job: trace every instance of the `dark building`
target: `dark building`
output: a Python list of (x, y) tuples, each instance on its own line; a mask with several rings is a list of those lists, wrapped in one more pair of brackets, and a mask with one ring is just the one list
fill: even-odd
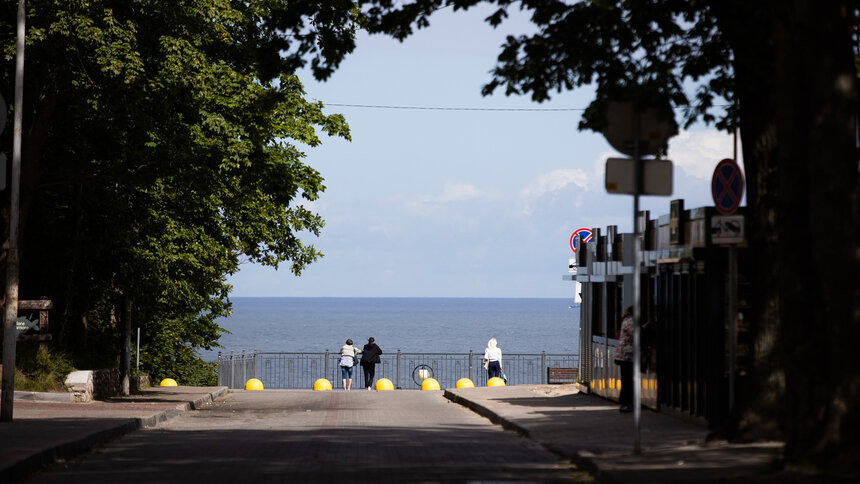
[[(746, 372), (750, 351), (750, 339), (744, 317), (748, 296), (745, 262), (743, 211), (730, 216), (720, 215), (712, 206), (685, 210), (681, 200), (672, 201), (670, 214), (651, 220), (648, 212), (639, 213), (640, 226), (644, 227), (641, 260), (640, 324), (653, 322), (641, 331), (641, 403), (655, 410), (677, 414), (701, 421), (713, 429), (722, 424), (728, 415), (731, 397), (729, 372), (734, 353), (734, 388), (738, 388)], [(603, 231), (594, 228), (591, 243), (579, 242), (575, 267), (565, 279), (578, 282), (577, 287), (581, 293), (580, 320), (580, 384), (582, 389), (617, 401), (620, 385), (620, 371), (614, 360), (622, 311), (633, 304), (634, 233), (619, 234), (613, 225)], [(729, 305), (736, 307), (736, 347), (731, 346)]]

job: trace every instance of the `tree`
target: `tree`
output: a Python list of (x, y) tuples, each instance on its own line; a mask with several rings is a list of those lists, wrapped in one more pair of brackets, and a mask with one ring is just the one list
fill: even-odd
[[(597, 95), (585, 114), (579, 128), (601, 130), (601, 111), (607, 101), (640, 89), (683, 110), (686, 124), (702, 119), (724, 129), (740, 128), (748, 189), (749, 234), (754, 290), (752, 319), (755, 342), (754, 375), (727, 431), (734, 439), (785, 438), (787, 462), (850, 470), (860, 457), (860, 363), (853, 348), (860, 337), (860, 192), (858, 188), (856, 36), (859, 2), (762, 1), (608, 0), (569, 2), (554, 0), (493, 0), (498, 9), (485, 20), (497, 26), (515, 4), (530, 12), (537, 33), (507, 38), (484, 94), (503, 87), (507, 94), (530, 94), (535, 101), (547, 100), (552, 93), (594, 83)], [(431, 14), (446, 5), (463, 10), (482, 2), (478, 0), (417, 0), (403, 5), (371, 0), (363, 2), (368, 30), (404, 39), (416, 28), (428, 27)], [(697, 82), (695, 95), (688, 95), (684, 86)]]
[[(222, 331), (213, 320), (229, 312), (227, 277), (245, 260), (276, 267), (285, 262), (296, 275), (322, 254), (299, 238), (300, 234), (318, 235), (324, 221), (304, 204), (315, 200), (324, 189), (322, 175), (303, 163), (299, 145), (317, 146), (323, 134), (350, 138), (343, 116), (323, 114), (323, 104), (306, 100), (295, 71), (307, 64), (317, 78), (326, 78), (354, 46), (355, 13), (351, 1), (309, 2), (190, 0), (181, 2), (106, 0), (70, 1), (28, 0), (24, 146), (21, 188), (22, 299), (47, 295), (54, 300), (59, 346), (75, 353), (80, 364), (115, 364), (119, 343), (117, 325), (124, 297), (132, 300), (135, 325), (145, 328), (143, 364), (157, 376), (173, 376), (182, 381), (181, 369), (195, 367), (195, 349), (213, 347)], [(0, 89), (8, 97), (13, 83), (15, 5), (7, 1), (0, 9), (0, 44), (3, 50)], [(0, 149), (7, 152), (12, 139), (8, 129), (0, 140)]]

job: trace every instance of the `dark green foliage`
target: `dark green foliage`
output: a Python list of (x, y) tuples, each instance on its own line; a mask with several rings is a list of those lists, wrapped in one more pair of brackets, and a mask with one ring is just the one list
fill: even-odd
[[(326, 78), (353, 46), (354, 13), (351, 2), (305, 2), (201, 0), (170, 2), (151, 0), (28, 0), (25, 84), (25, 131), (21, 186), (21, 299), (48, 297), (55, 303), (51, 322), (56, 344), (72, 354), (80, 367), (116, 366), (120, 345), (119, 319), (124, 296), (133, 300), (132, 327), (143, 328), (141, 367), (154, 377), (168, 375), (181, 382), (211, 383), (211, 368), (196, 359), (196, 350), (215, 346), (222, 330), (212, 321), (229, 312), (227, 277), (247, 261), (278, 267), (285, 263), (295, 275), (323, 254), (298, 237), (318, 235), (324, 221), (301, 203), (316, 200), (324, 189), (322, 176), (304, 163), (299, 145), (318, 146), (321, 134), (349, 138), (347, 123), (341, 115), (325, 115), (322, 104), (308, 101), (294, 71), (307, 63), (318, 78)], [(10, 103), (14, 77), (15, 1), (0, 6), (0, 91)], [(0, 137), (0, 150), (11, 153), (11, 128)]]
[(16, 354), (16, 379), (15, 388), (19, 390), (47, 392), (65, 391), (64, 382), (67, 375), (75, 369), (71, 361), (65, 354), (59, 353), (53, 354), (40, 348), (38, 343), (23, 343), (18, 345), (18, 350)]

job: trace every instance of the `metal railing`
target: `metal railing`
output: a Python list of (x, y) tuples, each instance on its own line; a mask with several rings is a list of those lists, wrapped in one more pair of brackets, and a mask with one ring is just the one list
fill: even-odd
[[(334, 388), (342, 388), (341, 370), (339, 366), (340, 356), (337, 352), (312, 353), (247, 352), (218, 355), (218, 384), (232, 388), (244, 388), (245, 382), (251, 378), (260, 379), (266, 389), (310, 389), (318, 378), (327, 378)], [(426, 369), (439, 383), (442, 388), (453, 388), (459, 378), (469, 378), (477, 386), (486, 386), (487, 374), (482, 365), (482, 353), (403, 353), (399, 350), (395, 353), (381, 355), (381, 363), (376, 365), (374, 381), (384, 378), (391, 380), (396, 389), (419, 389), (420, 385), (415, 373), (420, 369)], [(546, 384), (547, 367), (579, 367), (579, 354), (549, 354), (542, 352), (538, 354), (505, 354), (502, 363), (509, 385), (526, 384)], [(353, 371), (353, 388), (363, 388), (364, 379), (362, 367), (358, 364)]]

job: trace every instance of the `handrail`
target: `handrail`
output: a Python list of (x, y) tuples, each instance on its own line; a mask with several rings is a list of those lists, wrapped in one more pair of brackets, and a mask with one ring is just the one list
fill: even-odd
[[(327, 378), (335, 389), (343, 387), (339, 363), (340, 354), (333, 352), (243, 352), (239, 353), (219, 354), (217, 363), (219, 384), (241, 389), (249, 378), (259, 378), (267, 389), (282, 389), (311, 388), (317, 378)], [(443, 388), (453, 387), (459, 378), (469, 378), (477, 386), (486, 385), (487, 375), (481, 363), (483, 353), (431, 353), (427, 352), (407, 353), (398, 351), (381, 355), (381, 363), (375, 366), (375, 380), (388, 377), (398, 389), (420, 389), (420, 383), (413, 374), (420, 367), (428, 369)], [(544, 351), (540, 353), (511, 353), (503, 355), (502, 366), (510, 384), (546, 384), (547, 367), (579, 367), (579, 354), (549, 354)], [(364, 381), (363, 369), (359, 366), (354, 371), (352, 388), (363, 388)]]

